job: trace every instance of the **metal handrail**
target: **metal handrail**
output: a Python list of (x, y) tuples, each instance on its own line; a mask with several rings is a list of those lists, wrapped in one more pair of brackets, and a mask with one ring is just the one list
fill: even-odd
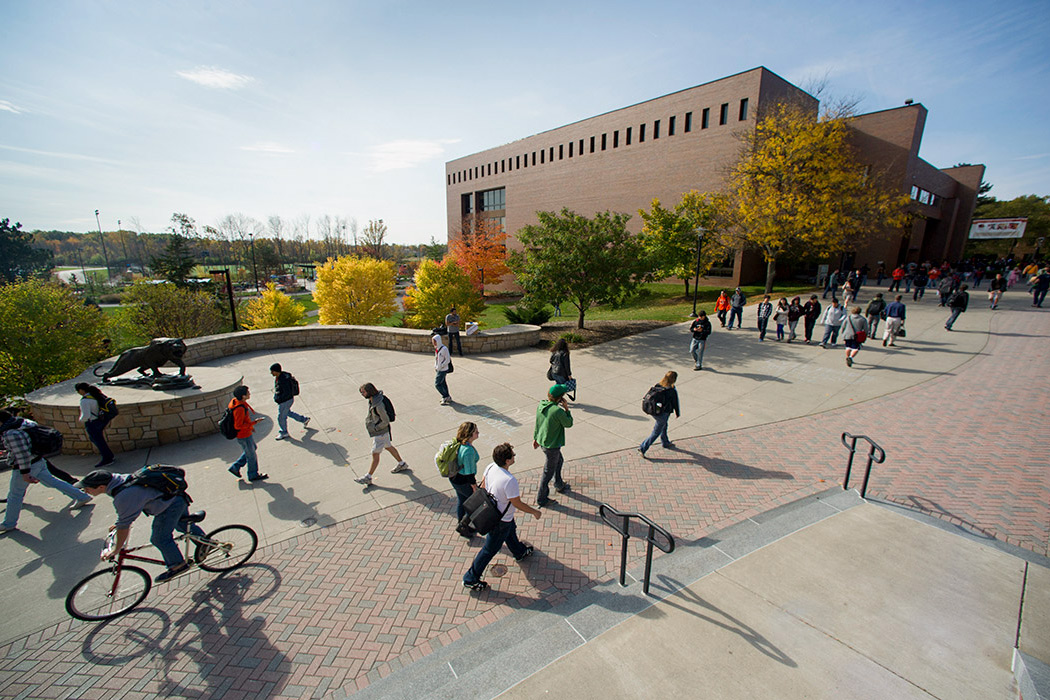
[[(622, 539), (621, 550), (621, 566), (619, 582), (622, 587), (626, 586), (625, 580), (627, 556), (627, 542), (630, 537), (629, 528), (629, 520), (634, 517), (648, 525), (648, 530), (646, 536), (647, 545), (645, 569), (643, 580), (643, 592), (648, 596), (653, 549), (654, 545), (666, 553), (672, 553), (675, 548), (675, 542), (673, 536), (666, 530), (658, 525), (642, 514), (634, 513), (621, 513), (607, 504), (603, 503), (599, 505), (599, 515), (602, 520), (620, 534)], [(666, 543), (657, 539), (654, 535), (659, 535), (666, 539)], [(622, 519), (618, 521), (611, 520), (610, 517)]]
[[(847, 491), (856, 448), (857, 441), (862, 439), (869, 443), (868, 458), (860, 494), (861, 498), (865, 497), (873, 462), (882, 464), (885, 460), (886, 455), (884, 449), (866, 435), (853, 435), (844, 431), (841, 436), (841, 441), (850, 453), (842, 488)], [(846, 443), (849, 437), (850, 442)]]

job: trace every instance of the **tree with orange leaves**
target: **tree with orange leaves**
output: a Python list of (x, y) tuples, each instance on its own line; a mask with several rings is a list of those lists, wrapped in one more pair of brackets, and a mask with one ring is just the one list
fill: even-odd
[(460, 236), (449, 242), (449, 253), (470, 276), (472, 283), (483, 293), (485, 284), (496, 285), (510, 272), (506, 264), (506, 249), (505, 242), (507, 237), (498, 220), (469, 214), (463, 220)]

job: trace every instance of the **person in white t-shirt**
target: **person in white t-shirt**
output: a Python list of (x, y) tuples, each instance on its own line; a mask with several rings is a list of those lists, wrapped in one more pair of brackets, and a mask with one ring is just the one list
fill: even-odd
[(463, 587), (476, 591), (483, 591), (489, 588), (489, 584), (480, 578), (489, 563), (505, 543), (517, 561), (521, 561), (533, 554), (533, 547), (522, 543), (518, 538), (514, 516), (517, 508), (532, 515), (538, 520), (541, 516), (541, 511), (528, 505), (521, 500), (518, 480), (507, 470), (515, 461), (513, 447), (508, 443), (503, 443), (493, 450), (493, 461), (484, 471), (481, 487), (487, 490), (497, 502), (497, 506), (503, 514), (500, 524), (487, 534), (485, 543), (474, 559), (470, 568), (463, 576)]

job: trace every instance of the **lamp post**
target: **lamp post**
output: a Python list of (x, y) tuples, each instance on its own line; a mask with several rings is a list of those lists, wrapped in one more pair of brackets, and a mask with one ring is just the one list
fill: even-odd
[(212, 276), (221, 274), (225, 276), (226, 288), (230, 307), (233, 326), (233, 332), (236, 332), (238, 327), (237, 323), (234, 298), (233, 296), (231, 278), (229, 268), (208, 270)]
[(697, 317), (697, 313), (696, 309), (698, 290), (699, 271), (701, 260), (701, 252), (704, 233), (707, 231), (701, 227), (697, 227), (695, 231), (697, 235), (697, 253), (696, 268), (694, 286), (694, 291), (693, 306), (691, 315), (692, 319)]
[(253, 269), (254, 288), (258, 294), (259, 290), (255, 253), (254, 242), (254, 232), (249, 232), (250, 243)]
[(124, 272), (126, 272), (129, 265), (129, 261), (126, 244), (124, 232), (122, 228), (121, 220), (118, 219), (118, 231), (122, 245), (124, 260), (123, 267), (125, 268)]
[(109, 281), (110, 269), (107, 252), (104, 239), (101, 228), (99, 214), (101, 213), (96, 208), (95, 213), (98, 230), (106, 267), (107, 275), (107, 282)]

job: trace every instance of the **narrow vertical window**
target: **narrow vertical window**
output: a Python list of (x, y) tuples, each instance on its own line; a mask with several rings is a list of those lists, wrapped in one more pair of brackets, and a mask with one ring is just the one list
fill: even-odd
[(668, 136), (672, 136), (675, 135), (676, 118), (675, 116), (671, 116), (668, 121)]
[(515, 157), (515, 168), (516, 170), (521, 168), (520, 161), (520, 155), (516, 156)]
[(535, 166), (536, 164), (536, 152), (532, 152), (532, 165)]
[(560, 144), (559, 143), (558, 150), (558, 159), (561, 160), (564, 158), (564, 145)]
[(748, 116), (748, 98), (744, 98), (740, 100), (739, 109), (739, 121), (745, 121)]
[(613, 149), (618, 148), (619, 144), (619, 132), (620, 131), (616, 130), (613, 133)]
[(724, 103), (720, 105), (719, 125), (726, 125), (728, 121), (728, 113), (729, 103)]
[(584, 139), (579, 139), (578, 152), (581, 155), (585, 154), (584, 153)]
[(639, 127), (639, 143), (645, 143), (645, 129), (646, 125), (642, 123)]
[(549, 161), (552, 162), (554, 161), (554, 148), (552, 145), (549, 150)]
[(589, 152), (594, 154), (595, 150), (595, 137), (593, 136), (591, 137), (590, 138), (590, 147)]
[(631, 145), (632, 139), (632, 127), (627, 127), (625, 135), (625, 145)]
[(568, 145), (569, 145), (568, 158), (572, 158), (574, 154), (574, 142), (570, 141)]
[(653, 139), (660, 139), (660, 120), (654, 120)]
[(601, 150), (604, 151), (606, 150), (607, 140), (607, 134), (603, 133), (601, 136)]
[(702, 111), (701, 120), (701, 129), (707, 129), (709, 126), (710, 109), (705, 107)]
[(692, 128), (692, 112), (687, 112), (685, 115), (684, 130), (685, 134), (691, 132)]
[(546, 149), (542, 149), (544, 150), (540, 150), (540, 164), (544, 164), (545, 161)]

